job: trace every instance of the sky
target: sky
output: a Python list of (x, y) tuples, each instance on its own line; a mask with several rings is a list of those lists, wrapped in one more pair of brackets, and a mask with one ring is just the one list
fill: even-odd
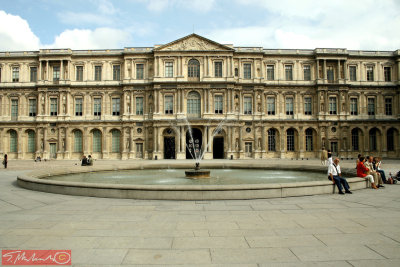
[(8, 51), (35, 50), (49, 48), (94, 49), (121, 49), (125, 47), (152, 47), (157, 44), (165, 44), (190, 34), (195, 33), (220, 43), (238, 46), (253, 46), (276, 49), (346, 48), (350, 50), (375, 50), (392, 51), (400, 49), (400, 0), (217, 0), (0, 0), (0, 51)]

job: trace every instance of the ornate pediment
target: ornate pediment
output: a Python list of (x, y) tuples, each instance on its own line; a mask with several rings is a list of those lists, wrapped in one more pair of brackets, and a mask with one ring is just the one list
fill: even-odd
[(210, 40), (196, 34), (192, 34), (162, 46), (158, 47), (153, 50), (157, 51), (233, 51), (233, 49), (229, 47)]

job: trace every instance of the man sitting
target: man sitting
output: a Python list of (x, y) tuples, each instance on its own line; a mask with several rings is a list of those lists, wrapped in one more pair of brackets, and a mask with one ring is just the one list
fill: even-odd
[(341, 170), (339, 164), (340, 161), (339, 158), (335, 158), (333, 162), (328, 168), (328, 179), (330, 179), (335, 185), (335, 182), (337, 186), (339, 191), (339, 194), (344, 194), (343, 189), (343, 187), (345, 188), (345, 192), (349, 194), (353, 194), (352, 193), (349, 189), (349, 186), (346, 179), (342, 177), (341, 176)]
[(88, 165), (86, 156), (84, 154), (83, 156), (81, 166), (87, 166)]
[(366, 158), (366, 162), (364, 163), (365, 167), (366, 167), (370, 170), (370, 174), (373, 176), (374, 180), (375, 181), (378, 188), (383, 187), (383, 181), (379, 172), (377, 172), (373, 164), (373, 157), (371, 156), (367, 156)]
[(87, 164), (88, 166), (92, 166), (93, 164), (93, 160), (91, 156), (92, 155), (89, 155), (87, 160)]

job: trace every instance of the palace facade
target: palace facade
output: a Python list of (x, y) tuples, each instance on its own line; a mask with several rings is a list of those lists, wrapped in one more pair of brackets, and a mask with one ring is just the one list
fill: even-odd
[(118, 50), (91, 50), (43, 49), (39, 51), (0, 52), (0, 157), (7, 153), (10, 159), (32, 159), (38, 156), (50, 159), (78, 159), (84, 154), (99, 159), (190, 159), (194, 153), (203, 154), (204, 158), (316, 158), (324, 147), (343, 158), (356, 157), (359, 153), (393, 158), (400, 157), (400, 51), (356, 51), (344, 49), (321, 49), (307, 50), (267, 49), (259, 47), (238, 47), (220, 44), (195, 34), (192, 34), (167, 44), (150, 47), (129, 47)]

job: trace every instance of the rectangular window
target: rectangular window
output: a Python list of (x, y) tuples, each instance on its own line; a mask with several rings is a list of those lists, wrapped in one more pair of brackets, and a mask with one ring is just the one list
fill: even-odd
[(121, 80), (121, 75), (120, 77), (121, 71), (121, 66), (119, 65), (113, 65), (113, 79), (114, 81), (118, 81)]
[(173, 62), (166, 62), (165, 65), (165, 77), (173, 77)]
[(136, 64), (136, 79), (144, 79), (144, 64)]
[(310, 65), (304, 65), (303, 68), (304, 76), (304, 80), (309, 81), (311, 80), (311, 69)]
[(244, 97), (244, 114), (252, 114), (252, 97)]
[(368, 66), (366, 67), (367, 75), (367, 81), (374, 81), (374, 70), (373, 66)]
[(251, 64), (246, 63), (246, 64), (243, 65), (244, 71), (244, 79), (251, 79)]
[(101, 81), (102, 79), (102, 66), (95, 66), (95, 73), (94, 80), (97, 81)]
[(35, 117), (37, 113), (37, 100), (35, 99), (29, 99), (29, 116), (31, 117)]
[(76, 81), (83, 81), (83, 66), (76, 66)]
[(214, 104), (215, 114), (222, 114), (223, 112), (223, 96), (221, 95), (215, 95), (214, 98)]
[(15, 82), (19, 82), (19, 67), (13, 67), (12, 70), (12, 81)]
[(165, 104), (164, 102), (165, 108), (165, 114), (173, 114), (173, 97), (172, 95), (168, 95), (166, 96), (165, 97)]
[(355, 81), (357, 80), (356, 73), (356, 66), (349, 66), (349, 71), (350, 81)]
[(58, 99), (56, 98), (50, 98), (50, 116), (57, 116), (58, 112)]
[(82, 116), (83, 114), (82, 109), (83, 111), (83, 98), (76, 98), (75, 101), (75, 116)]
[(390, 82), (391, 80), (391, 67), (384, 67), (384, 76), (385, 82)]
[(312, 101), (311, 97), (305, 97), (304, 100), (304, 114), (307, 115), (312, 115)]
[(31, 67), (30, 70), (30, 81), (33, 82), (37, 82), (37, 67)]
[(274, 65), (267, 65), (267, 80), (274, 80)]
[(275, 97), (268, 97), (267, 100), (267, 114), (270, 115), (275, 115)]
[(286, 97), (286, 115), (292, 115), (294, 114), (293, 107), (293, 99), (292, 97), (288, 97), (287, 99)]
[(59, 81), (60, 79), (60, 67), (58, 66), (53, 66), (53, 81)]
[(293, 66), (291, 65), (285, 65), (285, 79), (289, 81), (292, 80), (293, 80), (293, 74), (292, 70)]
[(112, 115), (115, 116), (119, 116), (120, 114), (120, 98), (112, 98)]
[(94, 98), (94, 104), (93, 108), (94, 112), (94, 116), (101, 116), (101, 98)]
[(334, 70), (333, 66), (327, 66), (327, 78), (328, 82), (333, 82), (334, 80)]
[(18, 99), (12, 99), (11, 102), (11, 117), (13, 118), (17, 118), (18, 116)]
[(368, 98), (368, 115), (375, 115), (375, 99), (373, 98)]
[(222, 62), (220, 61), (216, 62), (214, 64), (215, 77), (222, 77)]
[(351, 98), (350, 101), (350, 115), (358, 115), (358, 99), (356, 98)]
[(385, 98), (385, 115), (390, 116), (394, 115), (393, 114), (392, 109), (392, 98)]
[(336, 97), (329, 97), (329, 114), (333, 115), (337, 114), (337, 102)]
[(136, 115), (143, 115), (143, 97), (136, 97)]

